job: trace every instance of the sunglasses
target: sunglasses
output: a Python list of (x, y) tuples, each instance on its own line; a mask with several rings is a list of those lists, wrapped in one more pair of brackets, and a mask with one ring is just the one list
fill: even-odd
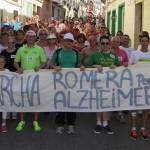
[(48, 35), (46, 33), (42, 33), (39, 35)]
[(68, 42), (72, 42), (74, 41), (70, 39), (68, 39), (64, 41)]
[(101, 45), (109, 45), (109, 42), (104, 43), (106, 42), (101, 42)]
[(104, 27), (99, 27), (102, 28), (106, 28)]
[(15, 42), (8, 42), (8, 44), (15, 44)]

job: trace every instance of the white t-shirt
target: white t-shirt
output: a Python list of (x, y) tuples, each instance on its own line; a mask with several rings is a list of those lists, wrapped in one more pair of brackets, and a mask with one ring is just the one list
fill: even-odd
[[(141, 44), (140, 44), (137, 49), (138, 50), (142, 49), (141, 48)], [(148, 46), (148, 50), (150, 51), (150, 43)]]
[(66, 27), (64, 23), (60, 23), (62, 24), (59, 24), (59, 27), (62, 32)]
[(127, 54), (128, 55), (128, 59), (130, 59), (131, 55), (131, 53), (135, 51), (134, 49), (130, 47), (128, 48), (122, 47), (124, 46), (119, 46), (119, 48), (124, 50)]
[(136, 64), (134, 63), (139, 64), (150, 64), (150, 51), (143, 53), (145, 52), (141, 52), (141, 50), (136, 50), (138, 51), (134, 51), (131, 55), (129, 62), (129, 64)]

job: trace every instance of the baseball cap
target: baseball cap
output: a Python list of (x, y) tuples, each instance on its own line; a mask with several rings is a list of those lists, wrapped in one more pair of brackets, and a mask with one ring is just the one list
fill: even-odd
[(56, 36), (54, 34), (50, 34), (47, 38), (48, 39), (54, 39), (55, 38), (56, 40)]
[(28, 32), (27, 30), (26, 36), (36, 36), (36, 34), (33, 30), (29, 30)]
[(74, 41), (74, 37), (72, 33), (67, 33), (64, 35), (64, 39), (69, 39)]

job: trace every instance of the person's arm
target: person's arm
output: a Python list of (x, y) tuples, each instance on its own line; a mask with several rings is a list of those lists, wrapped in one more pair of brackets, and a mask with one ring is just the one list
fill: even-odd
[(85, 70), (85, 66), (81, 63), (82, 56), (80, 52), (78, 52), (78, 63), (77, 67), (81, 68), (80, 69), (80, 71), (84, 71)]
[(18, 70), (16, 72), (20, 74), (24, 73), (23, 72), (23, 71), (20, 67), (18, 63), (14, 61), (14, 67)]
[(61, 67), (56, 65), (56, 61), (57, 55), (58, 55), (56, 51), (55, 51), (52, 57), (52, 59), (50, 63), (50, 67), (56, 70), (56, 71), (60, 71), (62, 68)]
[(60, 71), (62, 68), (61, 67), (56, 65), (52, 62), (50, 62), (50, 67), (57, 71)]
[(42, 64), (38, 67), (34, 68), (34, 71), (37, 72), (41, 69), (45, 67), (46, 63), (47, 62), (42, 62), (44, 63), (40, 63)]
[(15, 67), (17, 71), (16, 72), (20, 74), (24, 73), (23, 72), (23, 70), (19, 65), (20, 60), (21, 62), (21, 48), (17, 51), (16, 56), (14, 62), (14, 67)]

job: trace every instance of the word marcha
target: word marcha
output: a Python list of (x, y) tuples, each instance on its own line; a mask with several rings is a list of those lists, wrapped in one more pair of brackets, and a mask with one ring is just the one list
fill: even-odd
[[(27, 101), (28, 101), (29, 106), (34, 106), (34, 101), (33, 101), (35, 98), (39, 106), (40, 104), (40, 100), (39, 83), (39, 76), (38, 74), (36, 75), (31, 77), (30, 75), (27, 77), (22, 76), (14, 75), (10, 77), (9, 77), (6, 75), (0, 75), (0, 88), (1, 86), (0, 95), (0, 105), (4, 106), (5, 105), (5, 101), (10, 101), (9, 105), (12, 106), (14, 105), (18, 107), (24, 107), (24, 102)], [(14, 85), (16, 89), (16, 87), (18, 87), (17, 92), (18, 93), (14, 93), (13, 88), (14, 90)], [(16, 99), (16, 94), (19, 98)]]

